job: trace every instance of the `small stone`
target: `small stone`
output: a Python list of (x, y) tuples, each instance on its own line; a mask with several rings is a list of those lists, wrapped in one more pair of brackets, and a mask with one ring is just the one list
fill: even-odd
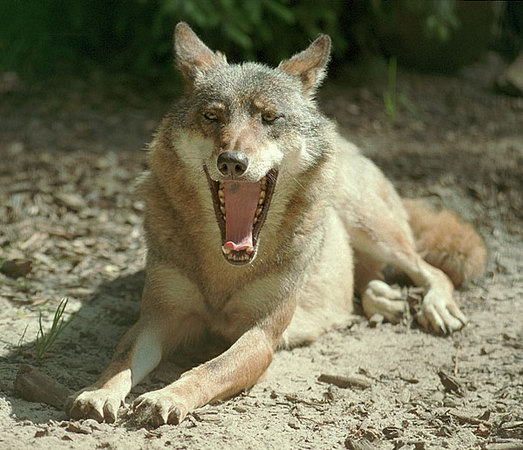
[(400, 394), (399, 397), (399, 401), (404, 404), (409, 402), (411, 398), (411, 393), (409, 389), (403, 389)]
[(71, 421), (66, 428), (66, 432), (67, 431), (80, 434), (90, 434), (91, 430), (87, 427), (80, 423)]
[(297, 421), (293, 420), (292, 420), (288, 422), (288, 426), (291, 428), (296, 429), (300, 429), (300, 427)]
[(383, 428), (382, 432), (386, 439), (392, 439), (400, 437), (401, 433), (401, 432), (400, 428), (392, 426), (388, 426), (388, 427)]
[(248, 410), (244, 407), (240, 406), (234, 406), (233, 409), (234, 410), (239, 413), (246, 413), (247, 411)]
[(444, 393), (440, 391), (437, 391), (433, 393), (430, 398), (435, 402), (441, 404), (442, 404), (445, 398), (445, 397)]
[(77, 194), (60, 192), (55, 194), (55, 198), (61, 203), (69, 209), (76, 212), (86, 207), (86, 204), (83, 198)]
[(34, 436), (36, 438), (47, 436), (49, 435), (49, 430), (47, 429), (37, 430)]
[(377, 447), (365, 438), (357, 440), (350, 437), (347, 437), (344, 443), (346, 448), (350, 450), (371, 450), (376, 448)]

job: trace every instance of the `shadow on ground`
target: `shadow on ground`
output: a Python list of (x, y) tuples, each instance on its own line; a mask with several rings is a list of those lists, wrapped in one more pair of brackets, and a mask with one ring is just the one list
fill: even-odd
[[(34, 353), (36, 341), (27, 342), (10, 352), (4, 359), (15, 374), (24, 363), (34, 367), (40, 372), (51, 377), (63, 385), (65, 390), (76, 391), (94, 382), (109, 363), (115, 348), (120, 338), (139, 319), (140, 301), (146, 273), (142, 270), (135, 273), (100, 284), (95, 291), (82, 305), (72, 318), (69, 325), (58, 338), (49, 353), (39, 360), (35, 359)], [(185, 371), (221, 353), (227, 346), (226, 342), (216, 336), (209, 334), (190, 347), (178, 349), (175, 353), (165, 360), (141, 383), (135, 387), (127, 399), (131, 401), (144, 392), (161, 388), (177, 379)], [(28, 420), (36, 424), (46, 423), (50, 420), (64, 420), (66, 416), (63, 410), (52, 406), (44, 407), (49, 413), (43, 418), (37, 407), (33, 417), (28, 416), (24, 393), (17, 390), (14, 382), (11, 391), (7, 399), (12, 402), (12, 410), (15, 417), (22, 421)]]

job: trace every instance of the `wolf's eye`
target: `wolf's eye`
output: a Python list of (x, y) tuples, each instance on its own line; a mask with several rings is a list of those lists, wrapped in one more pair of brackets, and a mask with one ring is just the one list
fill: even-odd
[(218, 118), (216, 113), (208, 111), (209, 112), (204, 112), (203, 115), (205, 118), (206, 119), (210, 121), (216, 121)]
[(272, 124), (278, 117), (275, 113), (267, 112), (263, 113), (261, 115), (263, 122), (268, 124)]

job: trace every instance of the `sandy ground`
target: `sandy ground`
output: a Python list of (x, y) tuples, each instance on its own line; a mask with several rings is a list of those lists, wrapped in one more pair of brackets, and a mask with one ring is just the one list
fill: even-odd
[[(125, 87), (125, 80), (97, 78), (39, 85), (16, 83), (0, 93), (0, 263), (17, 259), (31, 261), (31, 271), (15, 279), (0, 273), (0, 449), (103, 448), (113, 449), (198, 448), (430, 449), (523, 448), (522, 219), (523, 100), (494, 94), (491, 82), (502, 65), (493, 55), (453, 78), (400, 72), (398, 90), (414, 108), (401, 108), (394, 124), (388, 119), (383, 105), (384, 79), (353, 86), (341, 76), (326, 85), (320, 98), (323, 109), (338, 122), (341, 131), (379, 164), (404, 196), (421, 196), (454, 209), (476, 225), (489, 246), (489, 265), (483, 280), (456, 295), (470, 322), (464, 330), (449, 337), (432, 336), (419, 329), (408, 316), (401, 325), (382, 324), (372, 329), (362, 316), (355, 316), (352, 325), (325, 335), (311, 346), (277, 353), (265, 381), (233, 399), (196, 410), (181, 425), (147, 429), (135, 424), (124, 411), (115, 425), (99, 424), (91, 420), (68, 421), (63, 410), (21, 399), (13, 385), (20, 364), (30, 364), (70, 389), (77, 390), (93, 381), (109, 360), (119, 337), (137, 318), (143, 275), (144, 248), (141, 232), (142, 203), (133, 191), (133, 181), (144, 166), (144, 146), (168, 105), (154, 86)], [(129, 399), (173, 380), (211, 347), (166, 362), (135, 389)], [(69, 299), (64, 317), (72, 322), (40, 360), (36, 355), (40, 315), (44, 331), (48, 330), (61, 297)], [(369, 388), (344, 388), (317, 380), (321, 374), (362, 377), (369, 382)], [(451, 377), (440, 379), (439, 371)]]

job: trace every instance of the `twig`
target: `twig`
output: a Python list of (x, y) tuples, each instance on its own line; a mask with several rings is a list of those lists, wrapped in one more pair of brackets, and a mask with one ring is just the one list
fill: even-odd
[(355, 376), (345, 376), (335, 375), (321, 374), (317, 381), (326, 383), (333, 384), (341, 388), (347, 388), (352, 387), (361, 389), (365, 389), (369, 388), (372, 384), (372, 382), (366, 378)]
[(35, 368), (29, 365), (23, 364), (20, 366), (15, 380), (14, 387), (21, 397), (29, 401), (47, 404), (63, 410), (67, 397), (73, 393), (66, 387), (47, 375), (40, 372)]
[(465, 414), (452, 411), (449, 411), (450, 414), (459, 421), (463, 423), (468, 423), (473, 425), (477, 425), (481, 424), (490, 428), (494, 427), (492, 423), (475, 417), (469, 416)]
[(459, 348), (459, 344), (456, 343), (456, 349), (454, 359), (454, 375), (457, 376), (458, 374), (458, 358)]
[(321, 402), (320, 401), (308, 400), (302, 399), (296, 396), (289, 394), (285, 394), (284, 396), (285, 400), (286, 400), (293, 403), (301, 403), (314, 408), (319, 411), (325, 411), (325, 405)]

